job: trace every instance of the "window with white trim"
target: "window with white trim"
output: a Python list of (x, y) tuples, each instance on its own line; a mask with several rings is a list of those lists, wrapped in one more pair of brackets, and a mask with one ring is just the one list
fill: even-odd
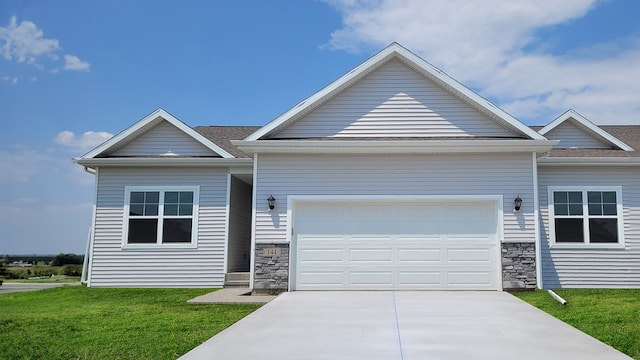
[(558, 245), (572, 245), (591, 244), (595, 246), (602, 246), (622, 244), (622, 200), (620, 187), (587, 187), (583, 188), (569, 187), (549, 187), (549, 203), (550, 225), (552, 242)]
[(175, 246), (196, 245), (197, 214), (199, 193), (198, 187), (125, 187), (125, 228), (123, 246), (147, 246), (152, 245)]

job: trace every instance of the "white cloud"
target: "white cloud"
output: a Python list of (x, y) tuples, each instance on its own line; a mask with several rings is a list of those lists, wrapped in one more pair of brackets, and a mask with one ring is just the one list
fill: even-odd
[[(6, 27), (0, 27), (0, 55), (6, 60), (29, 64), (41, 69), (44, 67), (38, 60), (45, 59), (49, 62), (55, 63), (60, 61), (60, 56), (57, 54), (62, 51), (58, 39), (53, 39), (45, 38), (43, 30), (39, 29), (36, 24), (30, 21), (22, 21), (19, 23), (14, 15)], [(88, 71), (90, 67), (90, 63), (80, 60), (76, 55), (64, 55), (64, 64), (61, 69), (75, 71)], [(52, 73), (57, 73), (61, 66), (53, 67)]]
[(574, 108), (596, 123), (634, 123), (640, 114), (640, 84), (629, 79), (640, 78), (640, 39), (621, 39), (618, 43), (594, 44), (587, 48), (577, 49), (564, 56), (552, 55), (544, 50), (549, 46), (536, 36), (537, 31), (572, 21), (594, 10), (601, 0), (541, 0), (533, 2), (529, 0), (493, 0), (477, 1), (455, 0), (326, 0), (342, 14), (343, 26), (332, 34), (327, 47), (353, 52), (368, 51), (380, 48), (394, 41), (399, 42), (466, 85), (480, 90), (481, 95), (494, 99), (499, 105), (517, 117), (544, 124), (569, 108)]
[(71, 55), (64, 55), (65, 64), (63, 69), (65, 70), (82, 71), (89, 71), (90, 67), (90, 63), (80, 60), (77, 56)]
[(44, 33), (33, 22), (27, 21), (23, 21), (18, 25), (15, 16), (10, 18), (10, 24), (6, 27), (0, 27), (0, 39), (4, 40), (4, 44), (0, 49), (3, 57), (7, 60), (15, 60), (18, 62), (26, 62), (31, 63), (35, 62), (36, 57), (53, 52), (59, 49), (59, 44), (57, 39), (47, 39), (43, 37)]
[(77, 137), (72, 131), (62, 131), (55, 137), (55, 142), (59, 144), (70, 148), (74, 150), (83, 151), (87, 151), (99, 145), (113, 136), (113, 134), (106, 132), (100, 132), (88, 131)]

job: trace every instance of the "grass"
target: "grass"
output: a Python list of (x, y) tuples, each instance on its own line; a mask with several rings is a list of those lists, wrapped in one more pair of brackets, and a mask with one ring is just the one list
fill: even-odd
[(99, 289), (80, 286), (66, 286), (57, 288), (30, 292), (4, 294), (0, 296), (0, 358), (8, 359), (175, 359), (258, 308), (258, 305), (203, 305), (187, 304), (186, 300), (207, 293), (211, 289)]
[(640, 359), (640, 289), (571, 289), (554, 291), (569, 303), (564, 306), (553, 300), (546, 291), (525, 292), (513, 294), (521, 299), (603, 342), (636, 359)]

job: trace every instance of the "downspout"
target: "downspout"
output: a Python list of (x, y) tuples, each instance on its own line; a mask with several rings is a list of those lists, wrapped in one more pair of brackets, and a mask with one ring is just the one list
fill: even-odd
[(253, 175), (252, 198), (252, 209), (251, 232), (251, 240), (250, 263), (250, 282), (249, 287), (252, 293), (254, 289), (255, 273), (256, 242), (256, 230), (257, 208), (256, 200), (257, 198), (258, 174), (258, 154), (254, 152), (253, 157), (254, 160), (253, 165)]
[(535, 151), (532, 154), (532, 163), (533, 185), (534, 207), (534, 238), (535, 236), (536, 278), (537, 286), (539, 289), (543, 289), (542, 269), (541, 246), (540, 231), (539, 206), (539, 199), (538, 178), (537, 157)]
[(87, 287), (91, 287), (92, 279), (93, 256), (96, 224), (98, 194), (99, 168), (97, 168), (92, 171), (85, 166), (85, 171), (95, 176), (94, 187), (94, 199), (92, 213), (91, 231), (90, 240), (89, 238), (90, 243), (85, 254), (85, 259), (88, 259), (87, 264), (87, 282), (86, 280)]

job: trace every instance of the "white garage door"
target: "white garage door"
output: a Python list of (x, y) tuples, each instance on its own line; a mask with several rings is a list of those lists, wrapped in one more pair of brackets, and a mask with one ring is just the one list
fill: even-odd
[(486, 201), (406, 202), (384, 202), (351, 201), (347, 202), (319, 202), (297, 203), (294, 208), (294, 259), (293, 287), (297, 290), (366, 290), (389, 289), (430, 289), (497, 290), (500, 266), (498, 257), (497, 212), (495, 202)]

